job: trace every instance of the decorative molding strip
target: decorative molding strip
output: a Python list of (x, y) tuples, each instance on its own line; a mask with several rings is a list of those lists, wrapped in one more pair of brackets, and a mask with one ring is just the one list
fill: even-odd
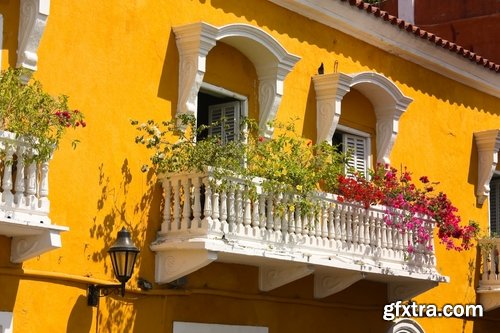
[(473, 133), (478, 151), (478, 176), (476, 194), (478, 204), (483, 204), (485, 200), (488, 196), (490, 191), (490, 187), (489, 185), (498, 162), (498, 154), (500, 147), (500, 129), (495, 129), (492, 130)]
[(251, 60), (255, 67), (259, 81), (259, 125), (262, 135), (268, 138), (272, 136), (273, 130), (268, 123), (275, 118), (283, 93), (284, 79), (300, 58), (287, 52), (271, 35), (256, 27), (246, 24), (231, 24), (218, 28), (203, 22), (200, 22), (173, 28), (180, 57), (179, 76), (179, 96), (177, 108), (177, 114), (191, 114), (196, 116), (197, 106), (197, 97), (206, 69), (206, 56), (219, 40), (236, 48)]
[(37, 53), (40, 41), (45, 29), (50, 11), (50, 0), (21, 0), (20, 5), (20, 18), (18, 39), (17, 62), (17, 67), (22, 67), (35, 72), (37, 68), (38, 57)]
[(384, 76), (380, 74), (372, 72), (362, 72), (348, 75), (343, 73), (339, 73), (313, 76), (313, 81), (316, 93), (317, 105), (317, 142), (326, 141), (331, 143), (332, 138), (339, 121), (341, 113), (341, 103), (344, 96), (353, 88), (359, 91), (370, 100), (373, 105), (377, 121), (376, 126), (377, 163), (390, 163), (389, 157), (393, 147), (398, 131), (398, 124), (400, 116), (404, 113), (413, 99), (405, 96), (393, 82)]

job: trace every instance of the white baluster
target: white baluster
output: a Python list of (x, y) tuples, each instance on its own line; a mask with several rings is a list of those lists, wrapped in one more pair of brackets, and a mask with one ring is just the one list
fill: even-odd
[(228, 219), (229, 231), (232, 232), (235, 230), (235, 222), (236, 218), (235, 213), (235, 192), (233, 187), (231, 186), (229, 190), (228, 203)]
[(289, 218), (288, 213), (288, 196), (287, 194), (283, 194), (283, 199), (282, 203), (283, 207), (283, 213), (281, 225), (281, 230), (283, 234), (283, 239), (287, 238), (285, 236), (288, 232), (289, 223), (288, 218)]
[(359, 245), (360, 227), (362, 219), (361, 213), (359, 208), (358, 208), (354, 210), (353, 209), (352, 222), (352, 226), (351, 224), (352, 232), (352, 242)]
[(382, 236), (382, 240), (381, 238), (382, 243), (381, 245), (383, 249), (387, 249), (391, 247), (390, 246), (387, 239), (387, 229), (389, 228), (385, 222), (386, 221), (381, 221), (380, 225), (381, 225), (380, 229), (380, 233)]
[(303, 226), (302, 219), (301, 208), (300, 204), (297, 204), (295, 211), (295, 233), (298, 235), (302, 234), (304, 228)]
[(382, 248), (384, 245), (382, 239), (383, 225), (384, 227), (385, 223), (383, 219), (380, 215), (378, 213), (375, 221), (375, 228), (376, 228), (375, 232), (376, 238), (376, 242), (375, 244), (377, 248)]
[[(201, 187), (200, 179), (196, 174), (192, 180), (194, 200), (193, 207), (193, 216), (192, 227), (196, 228), (200, 228), (201, 226), (200, 221), (201, 223), (201, 200), (200, 185)], [(205, 192), (205, 206), (207, 206), (206, 203), (210, 201), (209, 205), (211, 209), (211, 196), (209, 195), (207, 196)], [(207, 215), (210, 216), (210, 213)]]
[(252, 215), (251, 202), (248, 191), (245, 191), (244, 196), (244, 210), (243, 223), (245, 227), (245, 229), (250, 229), (250, 226), (252, 222)]
[(170, 230), (171, 230), (171, 192), (172, 188), (171, 187), (170, 180), (163, 180), (164, 196), (163, 220), (161, 227), (161, 232), (165, 233), (166, 232)]
[[(213, 197), (215, 197), (215, 192), (212, 198), (212, 188), (210, 180), (208, 177), (204, 177), (202, 181), (204, 185), (204, 198), (205, 198), (203, 210), (203, 218), (202, 222), (203, 228), (211, 229), (213, 226), (213, 222), (212, 218), (216, 219), (215, 218), (215, 211), (218, 210), (217, 204), (215, 202), (212, 202)], [(196, 201), (196, 193), (195, 195), (195, 203)]]
[(290, 209), (288, 215), (288, 233), (293, 234), (295, 233), (296, 229), (295, 214), (297, 207), (297, 203), (293, 196), (291, 198), (291, 204)]
[(327, 238), (329, 234), (328, 230), (329, 218), (328, 220), (329, 214), (329, 208), (327, 203), (326, 202), (322, 202), (321, 205), (321, 210), (322, 214), (321, 221), (321, 237), (326, 238)]
[(328, 232), (328, 239), (332, 240), (334, 239), (335, 231), (334, 227), (335, 228), (334, 224), (335, 220), (335, 214), (334, 216), (335, 210), (335, 205), (331, 203), (329, 203), (328, 206), (328, 224), (327, 228)]
[(183, 200), (184, 198), (182, 217), (182, 223), (181, 228), (184, 229), (190, 229), (191, 227), (191, 201), (190, 184), (190, 180), (188, 177), (184, 177), (181, 182), (183, 187)]
[(219, 190), (216, 185), (213, 190), (212, 192), (211, 190), (212, 206), (212, 225), (211, 229), (220, 232), (222, 231), (221, 226), (220, 219), (220, 197)]
[(311, 226), (309, 222), (309, 215), (307, 211), (306, 213), (304, 213), (302, 220), (302, 235), (304, 236), (308, 236), (311, 228)]
[(347, 243), (351, 243), (352, 241), (352, 221), (354, 217), (353, 208), (351, 207), (349, 207), (348, 211), (347, 209), (346, 220), (346, 239)]
[(25, 149), (23, 145), (18, 145), (16, 154), (17, 156), (17, 168), (15, 186), (15, 195), (14, 200), (17, 206), (21, 207), (25, 206), (25, 166), (24, 159)]
[(340, 214), (340, 239), (343, 244), (347, 239), (347, 234), (346, 236), (347, 230), (346, 224), (347, 217), (347, 213), (348, 207), (344, 205), (343, 204)]
[(179, 179), (176, 179), (172, 181), (172, 186), (174, 194), (174, 205), (173, 214), (174, 226), (175, 230), (180, 230), (181, 228), (180, 215), (180, 188)]
[(255, 195), (257, 196), (253, 199), (252, 204), (253, 209), (252, 212), (252, 218), (251, 226), (252, 226), (254, 230), (258, 230), (260, 225), (260, 212), (259, 207), (260, 209), (259, 195)]
[(262, 193), (258, 195), (259, 201), (259, 225), (262, 230), (266, 229), (266, 223), (267, 225), (266, 218), (266, 195), (263, 193)]
[(369, 245), (370, 245), (370, 227), (372, 219), (372, 217), (371, 212), (367, 212), (365, 216), (364, 225), (364, 243), (362, 244)]
[(241, 225), (243, 224), (243, 209), (242, 190), (240, 185), (236, 185), (235, 198), (235, 210), (236, 214), (235, 219), (235, 223), (237, 227), (237, 229), (232, 229), (235, 230), (239, 230)]
[(13, 159), (13, 155), (14, 151), (11, 145), (8, 143), (5, 151), (4, 170), (2, 181), (2, 188), (3, 192), (2, 197), (3, 200), (7, 206), (11, 206), (13, 203), (13, 199), (14, 199), (12, 191), (12, 177)]
[(228, 203), (227, 196), (227, 192), (223, 189), (220, 195), (220, 213), (221, 231), (225, 233), (229, 231), (229, 225), (227, 221), (228, 215), (228, 209), (227, 205)]
[(335, 207), (334, 212), (334, 239), (337, 241), (341, 239), (341, 210), (342, 212), (344, 206), (343, 205), (341, 206), (337, 204)]
[(26, 178), (26, 204), (31, 207), (33, 208), (37, 207), (37, 185), (38, 181), (37, 176), (37, 166), (36, 162), (31, 162), (28, 167), (27, 172), (28, 170), (28, 174)]
[(272, 193), (269, 193), (267, 196), (267, 214), (266, 229), (270, 231), (272, 231), (274, 227), (274, 212), (273, 197)]
[(282, 199), (282, 195), (283, 194), (279, 193), (275, 196), (275, 208), (279, 210), (276, 213), (274, 216), (274, 230), (278, 231), (280, 235), (282, 225), (281, 224), (282, 218), (283, 212), (284, 214), (284, 209), (280, 209), (282, 208), (282, 202), (281, 204)]

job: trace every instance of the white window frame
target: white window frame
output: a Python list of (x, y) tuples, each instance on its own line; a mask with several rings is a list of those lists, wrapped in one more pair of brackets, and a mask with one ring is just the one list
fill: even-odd
[[(365, 138), (366, 146), (365, 154), (366, 166), (366, 171), (364, 176), (368, 178), (368, 170), (372, 167), (372, 163), (371, 142), (371, 136), (369, 133), (365, 132), (342, 125), (338, 124), (340, 125), (337, 125), (336, 130), (337, 132), (337, 130), (344, 133), (354, 135), (356, 136)], [(346, 167), (346, 172), (347, 170), (347, 165)], [(344, 149), (346, 149), (345, 146)]]
[(268, 327), (256, 326), (227, 325), (219, 324), (196, 323), (190, 322), (180, 322), (174, 321), (173, 326), (173, 333), (268, 333), (269, 331)]

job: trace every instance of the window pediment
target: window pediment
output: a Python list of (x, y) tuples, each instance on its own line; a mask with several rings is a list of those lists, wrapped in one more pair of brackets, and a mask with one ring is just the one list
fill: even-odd
[(377, 135), (376, 139), (377, 155), (376, 161), (379, 163), (390, 163), (389, 156), (397, 136), (399, 118), (413, 100), (405, 96), (393, 82), (384, 76), (380, 74), (372, 72), (362, 72), (353, 74), (335, 73), (331, 74), (315, 75), (313, 81), (316, 93), (317, 105), (317, 142), (326, 141), (331, 143), (331, 139), (339, 120), (341, 113), (342, 100), (352, 87), (360, 92), (369, 99), (373, 106), (376, 117), (376, 131)]
[(203, 22), (199, 22), (183, 26), (173, 28), (175, 35), (180, 58), (179, 75), (179, 96), (177, 108), (177, 114), (189, 114), (196, 115), (197, 105), (197, 97), (206, 69), (206, 58), (211, 49), (216, 45), (217, 41), (223, 41), (239, 50), (254, 63), (259, 81), (258, 95), (259, 99), (259, 127), (262, 135), (268, 138), (272, 136), (273, 130), (268, 123), (275, 118), (283, 94), (284, 80), (295, 64), (300, 58), (287, 52), (272, 36), (260, 29), (247, 24), (230, 24), (219, 28)]

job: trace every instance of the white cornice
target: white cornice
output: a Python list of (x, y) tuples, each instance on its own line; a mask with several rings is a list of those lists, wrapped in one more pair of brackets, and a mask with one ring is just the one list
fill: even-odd
[(382, 19), (351, 6), (348, 2), (344, 2), (333, 0), (270, 0), (271, 2), (304, 16), (336, 29), (367, 43), (452, 79), (496, 97), (500, 97), (500, 75), (475, 63), (470, 61), (462, 56), (440, 47), (430, 42), (392, 25)]

